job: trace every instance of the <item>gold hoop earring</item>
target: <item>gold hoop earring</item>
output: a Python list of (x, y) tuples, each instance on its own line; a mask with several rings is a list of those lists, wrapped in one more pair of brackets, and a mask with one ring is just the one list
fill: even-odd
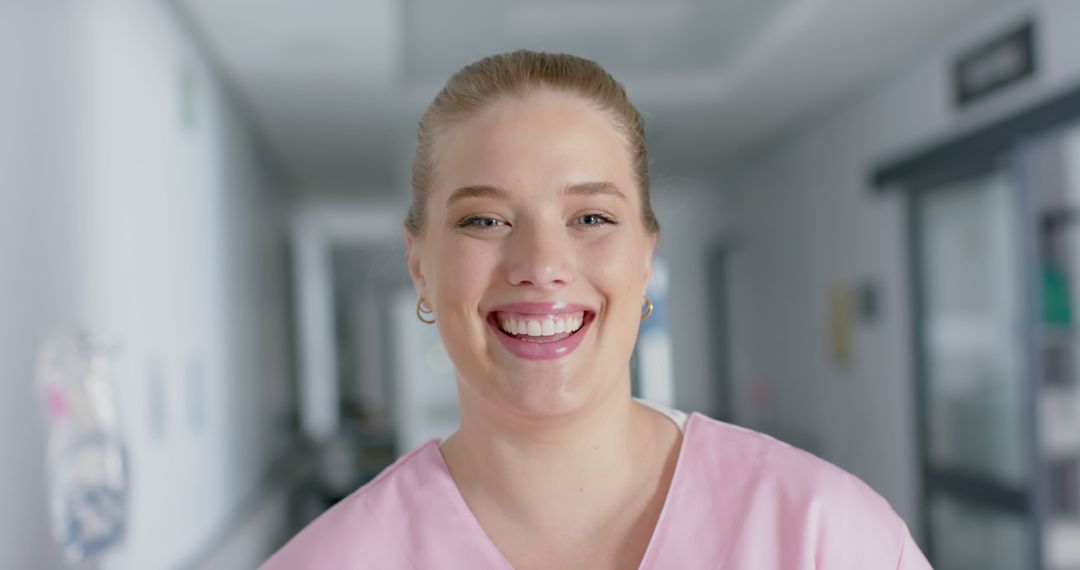
[(433, 312), (433, 310), (429, 308), (422, 306), (425, 300), (422, 296), (418, 301), (416, 307), (416, 314), (418, 319), (422, 322), (426, 324), (431, 324), (435, 323), (435, 318), (431, 318), (430, 320), (425, 318), (424, 315), (431, 315)]
[(643, 295), (645, 303), (643, 312), (641, 316), (641, 321), (647, 320), (651, 315), (653, 311), (653, 302), (647, 295)]

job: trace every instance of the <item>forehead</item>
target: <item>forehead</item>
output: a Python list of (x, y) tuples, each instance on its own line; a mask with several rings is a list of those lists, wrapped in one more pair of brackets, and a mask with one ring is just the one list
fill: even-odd
[(508, 97), (492, 103), (475, 115), (444, 132), (436, 143), (433, 194), (443, 196), (461, 185), (490, 184), (514, 190), (531, 189), (563, 189), (569, 184), (602, 180), (610, 181), (627, 190), (635, 186), (632, 162), (625, 138), (616, 128), (611, 116), (575, 96), (545, 91), (521, 97)]

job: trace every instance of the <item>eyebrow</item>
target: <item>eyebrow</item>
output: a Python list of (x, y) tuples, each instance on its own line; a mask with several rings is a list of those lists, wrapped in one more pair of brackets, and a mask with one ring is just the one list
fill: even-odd
[(504, 199), (509, 197), (510, 193), (508, 190), (497, 186), (485, 185), (473, 185), (459, 188), (454, 191), (447, 200), (447, 206), (457, 201), (468, 198), (482, 198), (486, 197)]
[(600, 181), (598, 182), (588, 182), (570, 185), (564, 190), (564, 194), (569, 195), (590, 195), (603, 194), (616, 196), (626, 201), (627, 197), (614, 183), (606, 181)]
[[(471, 185), (459, 188), (452, 192), (447, 201), (447, 205), (468, 198), (488, 198), (505, 199), (510, 196), (510, 192), (504, 188), (491, 185)], [(602, 194), (615, 196), (625, 201), (627, 197), (614, 183), (606, 181), (594, 181), (568, 185), (564, 190), (564, 195), (593, 195)]]

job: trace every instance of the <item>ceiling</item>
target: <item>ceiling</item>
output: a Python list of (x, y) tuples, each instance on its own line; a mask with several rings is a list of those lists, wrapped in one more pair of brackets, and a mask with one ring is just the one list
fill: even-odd
[(216, 59), (274, 155), (300, 192), (395, 192), (407, 187), (408, 163), (420, 114), (448, 76), (465, 64), (489, 54), (521, 48), (575, 53), (598, 61), (620, 80), (646, 119), (653, 169), (673, 176), (705, 174), (814, 116), (895, 69), (981, 11), (1018, 0), (681, 0), (338, 0), (265, 2), (258, 0), (174, 0)]

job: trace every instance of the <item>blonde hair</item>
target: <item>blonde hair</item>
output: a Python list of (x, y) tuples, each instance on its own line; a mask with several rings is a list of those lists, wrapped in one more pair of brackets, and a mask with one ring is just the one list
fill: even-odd
[(624, 88), (598, 64), (590, 60), (567, 54), (555, 54), (520, 50), (487, 57), (465, 67), (452, 76), (427, 109), (419, 122), (417, 142), (412, 167), (412, 203), (405, 220), (405, 228), (414, 235), (419, 235), (423, 230), (426, 205), (434, 169), (433, 152), (436, 136), (447, 128), (469, 118), (494, 101), (507, 96), (525, 96), (532, 90), (544, 88), (577, 96), (612, 116), (616, 128), (626, 137), (641, 197), (642, 220), (647, 231), (654, 234), (660, 229), (650, 203), (648, 166), (643, 119), (627, 98)]

